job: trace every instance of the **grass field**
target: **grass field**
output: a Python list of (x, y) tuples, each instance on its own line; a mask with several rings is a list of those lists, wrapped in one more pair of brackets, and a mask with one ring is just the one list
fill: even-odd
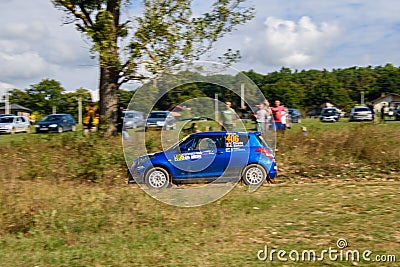
[[(126, 185), (126, 169), (120, 139), (83, 138), (79, 132), (48, 135), (21, 134), (0, 136), (0, 150), (2, 154), (0, 182), (0, 237), (0, 266), (277, 266), (297, 264), (307, 266), (397, 266), (400, 259), (400, 214), (399, 210), (400, 122), (388, 122), (384, 124), (358, 123), (323, 123), (307, 118), (302, 124), (308, 128), (308, 136), (301, 135), (300, 125), (296, 124), (282, 136), (277, 136), (277, 159), (280, 175), (272, 185), (266, 184), (253, 193), (248, 192), (247, 187), (240, 185), (220, 200), (204, 206), (192, 208), (179, 208), (160, 203), (145, 193), (136, 185)], [(288, 255), (290, 251), (314, 250), (319, 259), (321, 250), (338, 249), (336, 261), (325, 254), (323, 261), (291, 261)], [(340, 258), (340, 254), (353, 250), (371, 250), (370, 261)], [(276, 252), (271, 260), (260, 261), (256, 254), (263, 255), (266, 244), (269, 250), (285, 250), (287, 262), (278, 261)], [(337, 246), (338, 239), (346, 239), (348, 247), (340, 250)], [(379, 255), (388, 262), (375, 262)], [(151, 149), (157, 150), (157, 142), (153, 141)], [(393, 262), (396, 255), (397, 264)]]

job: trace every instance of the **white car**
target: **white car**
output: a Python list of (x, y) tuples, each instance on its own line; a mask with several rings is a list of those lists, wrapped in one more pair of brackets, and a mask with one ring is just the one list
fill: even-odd
[(4, 117), (0, 117), (0, 133), (9, 133), (13, 134), (19, 132), (30, 132), (30, 123), (28, 119), (26, 117), (22, 116), (2, 116)]
[(356, 106), (352, 108), (352, 109), (349, 116), (349, 121), (359, 121), (366, 120), (371, 121), (373, 120), (373, 116), (372, 112), (368, 107), (364, 106)]

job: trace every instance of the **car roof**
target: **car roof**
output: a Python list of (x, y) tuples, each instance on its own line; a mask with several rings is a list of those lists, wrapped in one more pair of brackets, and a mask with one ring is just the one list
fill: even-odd
[(250, 134), (259, 135), (263, 134), (260, 132), (235, 132), (217, 131), (211, 131), (209, 132), (200, 132), (191, 134), (191, 136), (206, 136), (204, 135), (211, 136), (226, 135), (231, 134), (246, 135), (244, 134), (252, 135)]
[(15, 118), (20, 117), (22, 116), (13, 115), (11, 116), (2, 116), (2, 118)]

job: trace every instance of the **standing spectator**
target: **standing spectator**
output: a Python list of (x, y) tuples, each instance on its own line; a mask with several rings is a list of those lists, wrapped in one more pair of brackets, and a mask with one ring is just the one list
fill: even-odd
[(240, 110), (241, 114), (241, 119), (245, 120), (248, 119), (248, 114), (249, 116), (248, 112), (247, 107), (245, 104)]
[(117, 112), (117, 131), (121, 133), (122, 133), (123, 129), (124, 112), (124, 108), (123, 107), (119, 107), (118, 111)]
[(231, 107), (231, 102), (227, 101), (225, 104), (225, 111), (224, 109), (221, 113), (221, 123), (220, 123), (222, 132), (223, 131), (232, 131), (235, 126), (236, 128), (236, 113), (234, 109), (232, 108)]
[(373, 105), (370, 101), (369, 104), (366, 106), (371, 110), (372, 114), (372, 122), (375, 122), (376, 118), (375, 117), (376, 113)]
[(95, 132), (96, 130), (96, 128), (99, 122), (99, 117), (97, 112), (97, 108), (92, 101), (93, 100), (89, 100), (88, 104), (85, 108), (86, 113), (84, 115), (83, 119), (84, 135), (87, 135), (89, 131), (90, 132)]
[(281, 120), (282, 128), (282, 132), (283, 134), (288, 126), (287, 123), (288, 125), (288, 121), (287, 112), (283, 111), (281, 111)]
[(380, 110), (381, 122), (382, 124), (385, 120), (385, 103), (382, 103), (381, 109)]
[(265, 130), (267, 131), (271, 129), (272, 116), (272, 112), (270, 108), (270, 104), (268, 100), (267, 99), (264, 101), (266, 112), (267, 110), (266, 117)]
[(266, 118), (267, 114), (267, 111), (265, 106), (263, 102), (262, 104), (259, 105), (259, 108), (256, 114), (257, 127), (257, 131), (262, 132), (264, 132), (266, 128), (265, 127)]
[(273, 116), (273, 120), (275, 128), (275, 131), (280, 131), (282, 134), (283, 132), (283, 127), (281, 119), (282, 119), (282, 111), (285, 112), (286, 108), (282, 105), (281, 104), (279, 100), (274, 101), (275, 107), (271, 107), (272, 114)]

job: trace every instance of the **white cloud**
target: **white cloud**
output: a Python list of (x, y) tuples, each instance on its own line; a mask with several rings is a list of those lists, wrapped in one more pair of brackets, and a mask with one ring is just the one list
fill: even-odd
[(43, 73), (47, 69), (48, 65), (43, 58), (34, 51), (26, 52), (19, 54), (8, 54), (0, 53), (0, 63), (1, 61), (0, 68), (1, 75), (10, 78), (28, 78), (33, 76), (37, 76)]
[(304, 67), (318, 60), (320, 56), (331, 43), (334, 38), (338, 35), (339, 30), (337, 25), (333, 23), (328, 23), (324, 22), (319, 25), (315, 23), (307, 16), (302, 16), (298, 22), (289, 20), (285, 20), (273, 17), (268, 17), (264, 23), (260, 38), (248, 37), (246, 43), (253, 44), (243, 51), (246, 55), (259, 60), (267, 64), (282, 66), (297, 67)]

